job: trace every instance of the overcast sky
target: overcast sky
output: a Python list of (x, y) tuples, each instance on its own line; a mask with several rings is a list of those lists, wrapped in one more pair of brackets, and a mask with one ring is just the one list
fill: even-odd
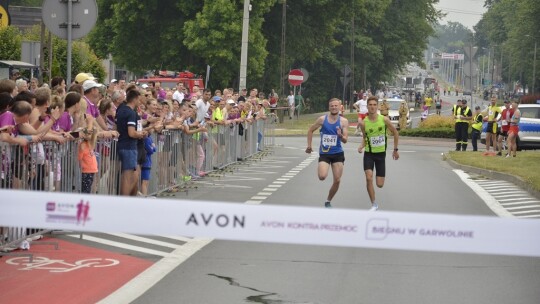
[(487, 10), (483, 7), (484, 3), (484, 0), (440, 0), (436, 7), (448, 15), (441, 21), (441, 24), (446, 24), (448, 21), (459, 22), (465, 26), (472, 30), (474, 25), (481, 19), (481, 15)]

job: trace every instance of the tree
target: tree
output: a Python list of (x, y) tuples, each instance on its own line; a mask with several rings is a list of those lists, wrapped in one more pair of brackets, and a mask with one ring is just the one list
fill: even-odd
[(19, 31), (16, 27), (12, 26), (6, 27), (0, 27), (0, 41), (3, 41), (0, 44), (0, 59), (5, 60), (20, 60), (21, 56), (21, 36)]

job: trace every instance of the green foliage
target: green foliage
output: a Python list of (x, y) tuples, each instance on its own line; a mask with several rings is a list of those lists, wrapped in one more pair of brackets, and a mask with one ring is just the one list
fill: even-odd
[[(303, 86), (303, 95), (311, 100), (314, 105), (323, 104), (332, 96), (341, 96), (343, 88), (339, 78), (344, 64), (349, 63), (352, 33), (356, 52), (355, 70), (358, 75), (355, 80), (355, 88), (364, 82), (361, 73), (365, 71), (367, 84), (375, 84), (388, 78), (408, 62), (421, 61), (428, 37), (433, 33), (432, 25), (440, 15), (434, 8), (435, 0), (360, 0), (346, 1), (314, 0), (287, 1), (286, 35), (285, 74), (289, 69), (302, 67), (309, 71), (311, 77)], [(100, 14), (96, 26), (89, 38), (90, 44), (101, 58), (111, 53), (117, 64), (138, 73), (158, 69), (181, 70), (188, 69), (197, 74), (204, 74), (208, 63), (212, 68), (210, 87), (236, 86), (238, 81), (243, 11), (243, 0), (212, 0), (181, 2), (150, 0), (126, 0), (122, 1), (98, 0)], [(262, 0), (251, 2), (248, 60), (248, 86), (267, 92), (273, 88), (280, 89), (281, 54), (282, 0)], [(354, 33), (351, 24), (353, 17), (355, 21)]]
[[(491, 49), (496, 62), (500, 62), (499, 58), (503, 57), (503, 78), (506, 82), (518, 80), (525, 86), (532, 87), (532, 83), (534, 48), (534, 44), (540, 42), (540, 8), (537, 0), (490, 0), (485, 2), (488, 10), (483, 16), (482, 20), (475, 26), (476, 34), (476, 41), (478, 46)], [(540, 89), (540, 77), (536, 77), (536, 89)]]
[[(74, 79), (79, 72), (88, 72), (93, 74), (97, 78), (103, 81), (105, 77), (106, 72), (100, 60), (93, 52), (88, 44), (82, 40), (77, 40), (72, 42), (72, 64), (71, 79)], [(53, 35), (52, 38), (53, 52), (52, 75), (67, 78), (67, 41), (59, 38)], [(24, 33), (23, 38), (24, 40), (35, 41), (40, 41), (40, 26), (36, 25)], [(48, 49), (45, 53), (45, 58), (48, 58)], [(45, 68), (47, 68), (48, 60), (45, 60)], [(46, 30), (46, 37), (48, 37), (48, 33)]]
[(20, 60), (21, 54), (21, 38), (19, 30), (13, 26), (9, 26), (7, 27), (0, 27), (0, 59), (5, 60)]
[(8, 1), (10, 6), (16, 6), (35, 7), (41, 7), (43, 2), (43, 0), (10, 0)]
[(419, 128), (400, 130), (399, 132), (400, 136), (422, 137), (437, 138), (455, 138), (455, 130), (452, 128), (445, 128), (441, 127), (439, 128)]

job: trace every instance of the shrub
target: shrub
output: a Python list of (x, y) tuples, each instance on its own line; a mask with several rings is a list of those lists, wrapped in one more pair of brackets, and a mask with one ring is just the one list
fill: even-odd
[(424, 128), (404, 129), (399, 132), (400, 136), (422, 137), (437, 138), (455, 138), (455, 130), (452, 128), (441, 127), (437, 128)]
[(427, 117), (427, 119), (419, 123), (419, 128), (426, 128), (430, 129), (439, 128), (446, 128), (453, 129), (454, 127), (454, 118), (451, 116), (446, 116), (432, 115)]

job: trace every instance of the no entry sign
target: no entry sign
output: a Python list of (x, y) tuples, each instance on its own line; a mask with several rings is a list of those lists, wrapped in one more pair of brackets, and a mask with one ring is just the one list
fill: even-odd
[(294, 69), (289, 72), (288, 79), (289, 83), (293, 86), (297, 86), (303, 83), (304, 79), (304, 75), (302, 71), (299, 69)]

